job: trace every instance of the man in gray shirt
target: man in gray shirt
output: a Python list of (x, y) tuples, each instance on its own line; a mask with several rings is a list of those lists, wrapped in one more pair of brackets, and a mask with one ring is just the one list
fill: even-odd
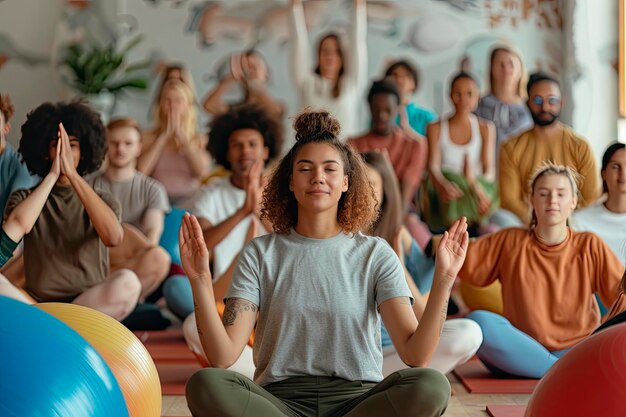
[(122, 208), (122, 219), (125, 230), (125, 237), (122, 244), (110, 251), (110, 261), (112, 270), (127, 268), (133, 270), (138, 276), (142, 284), (141, 299), (144, 299), (156, 289), (167, 276), (170, 266), (170, 257), (164, 249), (157, 245), (163, 229), (164, 214), (171, 209), (163, 186), (155, 180), (145, 176), (135, 169), (136, 161), (141, 150), (141, 135), (137, 123), (128, 117), (112, 121), (107, 127), (107, 135), (108, 147), (106, 168), (89, 179), (89, 183), (96, 189), (110, 191), (119, 201)]

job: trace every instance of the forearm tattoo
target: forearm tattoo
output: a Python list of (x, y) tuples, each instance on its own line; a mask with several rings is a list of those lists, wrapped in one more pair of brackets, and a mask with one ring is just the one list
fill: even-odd
[(440, 313), (440, 337), (444, 329), (443, 328), (444, 324), (447, 317), (448, 304), (448, 300), (446, 300), (444, 304)]
[(200, 320), (198, 320), (199, 309), (198, 304), (194, 298), (194, 312), (196, 319), (196, 327), (199, 335), (202, 336), (203, 334), (203, 333), (200, 326)]
[(254, 313), (258, 312), (258, 307), (253, 303), (247, 300), (239, 298), (230, 298), (225, 301), (225, 308), (222, 319), (224, 326), (232, 326), (237, 318), (238, 314), (241, 312), (250, 311)]

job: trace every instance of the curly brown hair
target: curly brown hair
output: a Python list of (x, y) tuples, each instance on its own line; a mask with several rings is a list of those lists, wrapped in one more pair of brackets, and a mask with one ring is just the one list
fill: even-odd
[(313, 143), (321, 143), (330, 145), (338, 151), (341, 157), (344, 173), (348, 178), (349, 189), (344, 192), (338, 204), (337, 220), (344, 233), (352, 233), (363, 230), (369, 230), (372, 223), (377, 219), (377, 209), (374, 191), (367, 176), (367, 168), (362, 158), (351, 146), (347, 145), (339, 140), (340, 127), (339, 122), (326, 111), (314, 111), (307, 109), (295, 117), (293, 125), (296, 132), (296, 143), (280, 161), (272, 173), (263, 194), (261, 218), (270, 222), (277, 233), (286, 234), (297, 224), (298, 215), (297, 202), (293, 193), (289, 188), (293, 171), (293, 164), (299, 152), (305, 145)]

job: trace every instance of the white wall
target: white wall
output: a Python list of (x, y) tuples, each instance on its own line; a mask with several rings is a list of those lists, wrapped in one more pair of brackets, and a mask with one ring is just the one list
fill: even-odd
[(616, 65), (618, 57), (618, 0), (583, 1), (577, 0), (574, 19), (574, 39), (576, 59), (580, 68), (580, 77), (573, 87), (573, 100), (575, 104), (572, 122), (573, 128), (583, 134), (590, 142), (598, 161), (600, 161), (604, 150), (610, 142), (617, 140), (618, 96), (618, 74)]
[[(8, 54), (12, 56), (0, 69), (0, 92), (9, 94), (15, 107), (15, 113), (11, 121), (12, 129), (7, 138), (10, 143), (17, 145), (20, 135), (20, 127), (25, 120), (27, 113), (45, 101), (57, 101), (68, 97), (67, 88), (61, 81), (59, 74), (50, 62), (62, 14), (65, 9), (65, 2), (60, 0), (18, 0), (18, 1), (0, 1), (0, 55)], [(115, 2), (102, 0), (101, 9), (108, 19), (115, 19), (117, 8)], [(19, 58), (20, 55), (35, 55), (46, 59), (46, 63), (31, 65)], [(16, 50), (19, 57), (14, 57)]]
[[(50, 56), (56, 24), (61, 14), (62, 4), (57, 1), (21, 0), (19, 1), (7, 1), (0, 3), (0, 31), (4, 39), (8, 38), (20, 49), (47, 57)], [(7, 138), (10, 143), (17, 144), (20, 136), (19, 132), (21, 124), (25, 121), (26, 113), (44, 101), (56, 100), (60, 97), (61, 91), (60, 81), (55, 77), (51, 76), (50, 66), (46, 64), (31, 67), (18, 59), (10, 59), (0, 70), (0, 93), (9, 93), (16, 109), (15, 114), (11, 120), (12, 130)], [(32, 12), (37, 9), (37, 13)]]
[[(489, 49), (496, 42), (506, 40), (518, 46), (531, 70), (540, 67), (559, 72), (562, 58), (560, 54), (561, 30), (557, 26), (558, 18), (548, 10), (544, 21), (539, 9), (531, 9), (527, 16), (523, 16), (522, 1), (517, 9), (508, 9), (503, 2), (411, 0), (392, 2), (373, 2), (369, 8), (368, 40), (369, 72), (370, 79), (379, 78), (388, 60), (397, 57), (410, 57), (418, 66), (422, 77), (417, 97), (418, 102), (440, 113), (449, 110), (447, 87), (449, 75), (457, 70), (462, 55), (470, 56), (475, 71), (485, 81)], [(135, 0), (118, 0), (122, 11), (136, 17), (139, 24), (138, 30), (147, 34), (147, 40), (135, 51), (137, 58), (155, 51), (172, 60), (185, 62), (192, 71), (197, 89), (202, 97), (217, 81), (215, 75), (220, 64), (230, 54), (250, 46), (251, 41), (242, 35), (240, 39), (233, 39), (238, 33), (228, 33), (209, 48), (199, 46), (199, 33), (186, 33), (184, 29), (190, 18), (193, 7), (201, 3), (184, 3), (180, 8), (167, 1), (155, 3)], [(271, 92), (287, 104), (288, 114), (293, 114), (298, 110), (289, 67), (289, 46), (286, 40), (271, 38), (262, 40), (258, 48), (270, 64), (272, 75)], [(263, 21), (267, 10), (275, 11), (288, 2), (277, 0), (259, 0), (255, 1), (231, 1), (222, 3), (225, 19)], [(329, 0), (322, 2), (325, 9), (319, 25), (311, 30), (311, 39), (315, 45), (320, 35), (333, 29), (346, 29), (349, 24), (351, 1), (341, 0)], [(136, 97), (119, 110), (129, 112), (143, 123), (148, 123), (148, 100)], [(273, 33), (286, 33), (279, 19), (273, 19), (272, 24)], [(212, 24), (218, 27), (222, 22), (217, 18)], [(368, 117), (364, 117), (363, 129), (367, 128)], [(364, 97), (362, 112), (367, 114)]]
[[(495, 41), (506, 39), (522, 50), (528, 70), (540, 68), (561, 71), (563, 41), (560, 29), (555, 27), (555, 16), (550, 14), (549, 1), (543, 3), (549, 9), (539, 10), (535, 1), (527, 16), (523, 16), (524, 1), (401, 0), (396, 2), (377, 2), (371, 6), (368, 30), (369, 74), (371, 78), (378, 77), (388, 59), (399, 56), (411, 58), (418, 65), (422, 78), (416, 99), (420, 103), (439, 112), (448, 111), (447, 78), (457, 67), (461, 56), (465, 54), (471, 58), (475, 72), (486, 80), (487, 52)], [(615, 139), (617, 134), (617, 75), (610, 62), (617, 57), (617, 0), (577, 0), (574, 15), (574, 48), (581, 75), (574, 85), (572, 97), (565, 98), (574, 102), (572, 125), (589, 139), (598, 159), (608, 142)], [(133, 58), (143, 58), (153, 51), (172, 61), (183, 61), (191, 68), (198, 91), (202, 96), (217, 82), (215, 75), (219, 65), (229, 54), (250, 46), (250, 42), (230, 36), (219, 38), (211, 48), (200, 47), (198, 34), (184, 31), (193, 7), (200, 5), (200, 1), (99, 0), (106, 14), (127, 13), (136, 17), (139, 31), (145, 33), (147, 39), (133, 52)], [(3, 36), (7, 35), (22, 48), (43, 55), (50, 56), (56, 29), (64, 5), (63, 1), (20, 0), (0, 2), (0, 54)], [(30, 67), (16, 60), (10, 60), (0, 70), (0, 91), (10, 93), (17, 108), (9, 141), (15, 144), (19, 138), (19, 128), (28, 110), (47, 100), (63, 99), (63, 87), (56, 72), (46, 65)], [(257, 46), (269, 62), (272, 70), (271, 92), (286, 103), (289, 115), (298, 110), (289, 67), (289, 48), (286, 42), (269, 39)], [(344, 29), (348, 26), (350, 0), (324, 0), (325, 11), (318, 26), (312, 30), (312, 39), (316, 41), (319, 35), (332, 29)], [(287, 4), (282, 0), (231, 1), (223, 3), (225, 15), (260, 21), (263, 12)], [(133, 95), (122, 102), (116, 113), (129, 113), (145, 125), (149, 124), (149, 103), (153, 96), (152, 91)]]

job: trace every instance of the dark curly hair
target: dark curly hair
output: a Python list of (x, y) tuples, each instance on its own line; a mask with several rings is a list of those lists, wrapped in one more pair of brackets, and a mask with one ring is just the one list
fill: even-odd
[(217, 163), (223, 166), (227, 169), (231, 168), (227, 158), (230, 135), (235, 131), (243, 129), (252, 129), (257, 131), (263, 136), (264, 146), (268, 148), (269, 152), (268, 163), (281, 152), (284, 139), (282, 125), (276, 118), (272, 117), (258, 105), (242, 104), (233, 107), (227, 112), (212, 120), (209, 126), (210, 131), (208, 135), (209, 139), (207, 149), (215, 159)]
[(296, 143), (282, 159), (274, 170), (264, 191), (261, 212), (261, 218), (269, 221), (273, 226), (275, 232), (286, 234), (296, 225), (298, 216), (297, 203), (294, 194), (289, 188), (293, 171), (293, 164), (299, 152), (305, 145), (313, 143), (321, 143), (330, 145), (340, 153), (343, 165), (344, 174), (348, 176), (348, 190), (344, 192), (338, 204), (337, 219), (344, 233), (352, 233), (363, 230), (367, 232), (377, 217), (376, 201), (373, 189), (367, 175), (367, 168), (361, 156), (350, 146), (339, 140), (340, 127), (339, 122), (326, 111), (312, 111), (308, 109), (296, 117), (293, 124), (296, 134)]
[(81, 159), (76, 170), (82, 177), (99, 169), (106, 153), (107, 147), (105, 136), (105, 129), (98, 113), (81, 100), (68, 103), (61, 102), (55, 103), (46, 102), (28, 113), (26, 122), (22, 125), (19, 149), (27, 166), (31, 173), (44, 177), (50, 170), (52, 162), (49, 158), (49, 145), (51, 141), (56, 141), (59, 123), (63, 124), (69, 136), (78, 138), (80, 145)]

